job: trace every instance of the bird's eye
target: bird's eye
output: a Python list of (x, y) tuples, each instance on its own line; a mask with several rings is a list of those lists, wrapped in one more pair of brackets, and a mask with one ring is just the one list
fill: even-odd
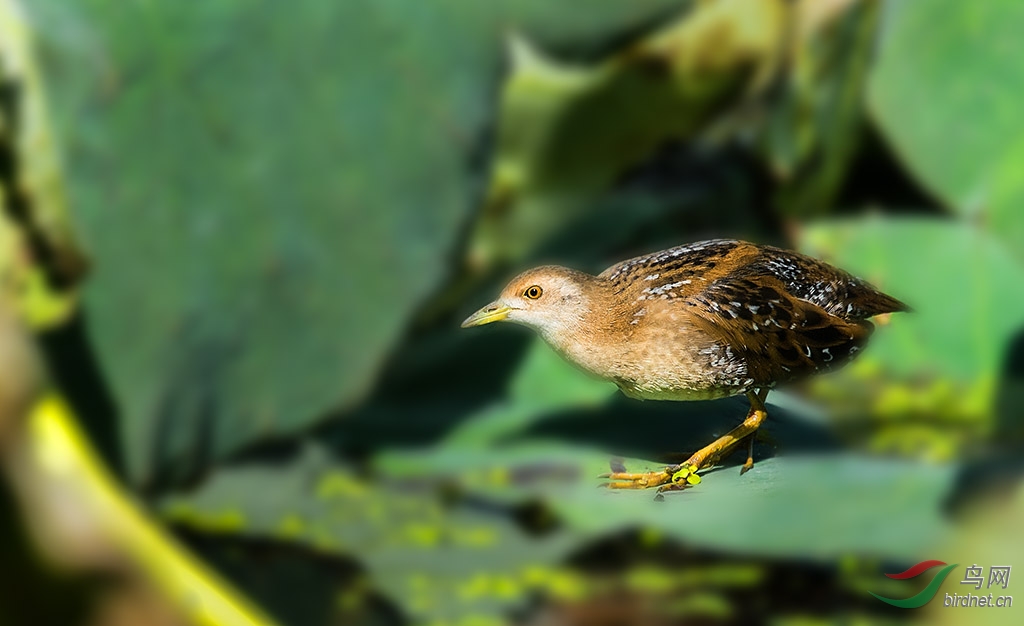
[(525, 290), (524, 295), (526, 298), (533, 299), (538, 299), (542, 295), (543, 291), (540, 286), (534, 285)]

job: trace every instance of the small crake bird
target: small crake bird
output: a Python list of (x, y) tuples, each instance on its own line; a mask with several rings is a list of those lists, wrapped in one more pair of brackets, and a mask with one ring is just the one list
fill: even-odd
[(874, 327), (867, 317), (907, 310), (907, 306), (862, 280), (816, 259), (792, 251), (734, 240), (712, 240), (685, 245), (620, 262), (596, 276), (558, 266), (536, 267), (513, 278), (498, 298), (466, 319), (463, 328), (505, 320), (532, 328), (564, 358), (594, 376), (614, 382), (625, 395), (636, 399), (703, 400), (746, 394), (751, 406), (745, 420), (730, 432), (693, 454), (685, 463), (646, 473), (614, 472), (606, 475), (608, 487), (678, 489), (699, 482), (697, 471), (712, 466), (749, 436), (748, 458), (741, 472), (751, 469), (753, 434), (767, 417), (764, 401), (771, 388), (844, 366), (864, 347)]

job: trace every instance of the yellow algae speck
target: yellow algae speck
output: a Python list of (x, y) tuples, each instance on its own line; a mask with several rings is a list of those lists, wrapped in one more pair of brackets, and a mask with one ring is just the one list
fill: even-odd
[(278, 524), (276, 530), (276, 534), (282, 537), (293, 538), (301, 536), (306, 531), (306, 523), (295, 513), (284, 516)]
[(547, 590), (556, 598), (564, 600), (578, 600), (583, 599), (586, 594), (586, 589), (584, 581), (580, 576), (571, 572), (564, 570), (554, 570), (551, 577), (548, 580)]
[(646, 567), (638, 567), (627, 572), (625, 579), (627, 584), (631, 589), (642, 590), (646, 592), (663, 593), (670, 591), (675, 587), (675, 582), (671, 573), (662, 568)]
[(503, 467), (498, 466), (490, 469), (488, 473), (488, 481), (490, 485), (499, 487), (508, 485), (510, 480), (510, 475), (508, 469)]
[(334, 471), (324, 475), (319, 481), (316, 486), (316, 497), (320, 499), (328, 499), (336, 497), (363, 497), (368, 491), (367, 486), (361, 481), (353, 477), (343, 473)]
[(486, 595), (490, 587), (490, 582), (488, 574), (484, 572), (480, 572), (467, 581), (457, 586), (457, 594), (461, 601), (468, 601), (477, 599)]
[(188, 526), (194, 529), (211, 532), (236, 532), (242, 530), (246, 527), (246, 520), (244, 514), (239, 509), (223, 509), (219, 511), (200, 511), (185, 503), (177, 502), (162, 509), (162, 517), (166, 520)]
[(506, 626), (508, 622), (497, 616), (485, 614), (471, 614), (464, 617), (457, 622), (457, 626)]
[(410, 524), (405, 527), (404, 532), (405, 537), (410, 541), (415, 544), (422, 547), (434, 547), (441, 541), (442, 529), (438, 526), (423, 524)]
[(453, 542), (457, 545), (472, 547), (486, 547), (495, 545), (499, 538), (493, 529), (486, 527), (477, 527), (475, 528), (461, 528), (453, 530), (451, 534)]

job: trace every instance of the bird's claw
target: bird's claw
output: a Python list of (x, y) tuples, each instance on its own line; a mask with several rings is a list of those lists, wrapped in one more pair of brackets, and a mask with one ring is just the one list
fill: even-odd
[(694, 486), (700, 483), (701, 479), (697, 473), (698, 469), (695, 465), (683, 464), (685, 465), (672, 466), (653, 472), (632, 473), (623, 471), (606, 473), (598, 477), (609, 481), (599, 486), (612, 489), (644, 489), (656, 487), (661, 491), (679, 490)]
[(754, 467), (754, 464), (752, 458), (748, 458), (748, 459), (741, 467), (740, 474), (741, 476)]

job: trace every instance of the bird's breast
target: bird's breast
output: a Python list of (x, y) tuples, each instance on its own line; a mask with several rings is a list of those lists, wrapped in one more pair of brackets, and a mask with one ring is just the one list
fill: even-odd
[(630, 325), (615, 332), (605, 332), (586, 341), (570, 341), (552, 345), (563, 357), (594, 376), (614, 382), (629, 398), (656, 400), (701, 400), (725, 397), (736, 392), (718, 385), (707, 365), (708, 356), (702, 353), (708, 342), (707, 337), (695, 330), (682, 319), (661, 310), (645, 318), (641, 324)]

